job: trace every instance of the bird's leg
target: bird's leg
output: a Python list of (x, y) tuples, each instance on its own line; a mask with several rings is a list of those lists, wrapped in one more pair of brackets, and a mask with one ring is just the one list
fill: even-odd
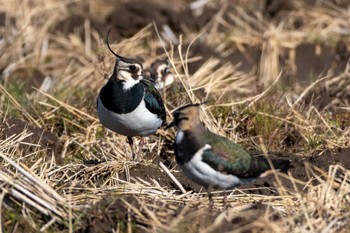
[(135, 154), (134, 150), (133, 141), (132, 137), (127, 137), (129, 145), (131, 149), (132, 155), (132, 159), (135, 160)]
[(227, 193), (225, 188), (224, 190), (223, 205), (224, 210), (227, 210)]
[(139, 149), (137, 155), (137, 159), (136, 157), (137, 161), (139, 161), (141, 160), (142, 149), (144, 144), (144, 137), (141, 137), (139, 144)]
[(214, 205), (214, 203), (211, 191), (212, 191), (212, 187), (210, 184), (207, 189), (207, 193), (209, 201), (209, 211), (212, 212)]

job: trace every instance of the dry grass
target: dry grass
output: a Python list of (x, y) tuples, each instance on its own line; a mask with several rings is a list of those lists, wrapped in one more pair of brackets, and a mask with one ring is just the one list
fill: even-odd
[[(29, 94), (5, 84), (0, 88), (1, 100), (0, 108), (2, 123), (15, 116), (57, 135), (61, 148), (57, 154), (37, 142), (27, 142), (33, 134), (27, 130), (0, 141), (1, 232), (29, 229), (52, 232), (78, 232), (95, 223), (97, 219), (109, 223), (115, 232), (141, 230), (156, 232), (216, 232), (221, 231), (244, 232), (248, 231), (275, 232), (346, 232), (350, 227), (350, 171), (339, 165), (332, 165), (325, 171), (308, 163), (305, 169), (310, 178), (306, 183), (293, 178), (293, 174), (278, 176), (281, 181), (276, 184), (276, 195), (249, 194), (254, 189), (234, 189), (228, 197), (230, 208), (226, 211), (222, 210), (221, 191), (215, 199), (215, 211), (208, 214), (208, 202), (205, 194), (162, 185), (158, 177), (147, 178), (133, 176), (132, 171), (139, 165), (129, 159), (130, 152), (123, 137), (106, 130), (99, 124), (95, 110), (96, 97), (100, 88), (109, 76), (114, 64), (114, 57), (107, 50), (103, 40), (87, 19), (84, 25), (85, 41), (77, 34), (65, 35), (54, 30), (58, 21), (68, 16), (73, 9), (88, 5), (91, 15), (107, 8), (109, 3), (72, 1), (11, 1), (1, 0), (2, 8), (7, 14), (8, 20), (0, 28), (0, 66), (3, 77), (11, 78), (12, 71), (20, 67), (35, 67), (53, 80), (55, 86), (49, 91), (44, 93), (39, 87)], [(302, 1), (297, 0), (292, 4), (294, 9), (275, 22), (267, 19), (258, 11), (253, 13), (240, 6), (234, 8), (224, 3), (212, 20), (199, 32), (191, 31), (179, 38), (180, 44), (172, 47), (164, 39), (163, 44), (171, 61), (180, 91), (175, 92), (170, 89), (165, 92), (168, 113), (182, 104), (208, 100), (208, 105), (202, 105), (201, 117), (209, 129), (256, 150), (283, 151), (295, 152), (303, 156), (328, 149), (349, 147), (350, 135), (349, 125), (331, 115), (328, 111), (331, 107), (349, 112), (350, 104), (343, 96), (350, 89), (349, 75), (350, 65), (339, 75), (328, 73), (304, 86), (297, 84), (294, 89), (280, 90), (286, 73), (295, 71), (295, 49), (304, 41), (322, 43), (332, 46), (350, 34), (349, 11), (327, 2), (312, 7)], [(144, 149), (145, 157), (140, 165), (173, 174), (179, 174), (169, 142), (174, 138), (174, 132), (161, 129), (156, 135), (149, 138)], [(112, 49), (123, 55), (147, 58), (146, 65), (157, 56), (154, 51), (162, 47), (151, 24), (132, 37), (111, 43)], [(257, 46), (261, 48), (260, 61), (248, 72), (241, 72), (240, 65), (221, 61), (237, 50), (248, 57), (247, 46)], [(187, 66), (201, 57), (191, 55), (191, 43), (199, 41), (214, 48), (222, 57), (211, 57), (202, 64), (196, 72), (191, 75)], [(320, 109), (304, 99), (321, 85), (338, 96), (326, 108)], [(293, 136), (297, 131), (298, 143), (289, 148), (285, 142), (287, 137)], [(289, 49), (288, 66), (280, 64), (279, 55)], [(157, 167), (161, 156), (166, 157), (170, 165)], [(284, 186), (284, 182), (292, 182), (293, 188), (288, 190)], [(300, 19), (304, 23), (299, 27), (294, 26)], [(209, 5), (216, 5), (218, 1), (210, 1)], [(254, 208), (258, 202), (264, 208)]]

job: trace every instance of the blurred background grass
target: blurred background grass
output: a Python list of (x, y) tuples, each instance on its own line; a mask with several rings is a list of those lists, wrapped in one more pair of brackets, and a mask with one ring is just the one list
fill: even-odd
[[(350, 137), (350, 85), (348, 61), (350, 53), (350, 14), (348, 1), (337, 0), (280, 1), (276, 0), (180, 1), (66, 1), (42, 0), (12, 1), (0, 0), (1, 6), (0, 18), (1, 126), (1, 142), (2, 228), (7, 232), (20, 232), (25, 230), (101, 232), (146, 230), (151, 231), (197, 232), (205, 229), (210, 232), (238, 229), (242, 230), (320, 232), (325, 229), (335, 232), (348, 229), (349, 194), (345, 191), (348, 187), (348, 152)], [(123, 56), (138, 58), (147, 68), (155, 59), (169, 57), (176, 80), (175, 84), (162, 93), (168, 112), (188, 102), (207, 101), (201, 116), (207, 127), (240, 143), (245, 148), (253, 152), (267, 150), (280, 156), (292, 158), (296, 167), (291, 174), (301, 180), (302, 188), (286, 184), (293, 178), (283, 182), (288, 191), (280, 187), (274, 190), (272, 195), (263, 195), (251, 187), (233, 192), (229, 197), (232, 208), (223, 219), (220, 209), (220, 198), (216, 199), (217, 212), (208, 215), (205, 210), (206, 198), (191, 191), (200, 189), (181, 175), (176, 168), (171, 143), (175, 133), (162, 130), (148, 139), (144, 149), (145, 158), (140, 165), (129, 161), (130, 152), (123, 137), (112, 133), (102, 127), (97, 120), (95, 106), (99, 90), (111, 74), (115, 59), (105, 46), (106, 31), (112, 27), (111, 40), (112, 49)], [(186, 187), (189, 193), (184, 196), (157, 165), (162, 161)], [(304, 167), (305, 160), (326, 171)], [(252, 201), (265, 204), (250, 209)], [(20, 167), (25, 167), (30, 174), (21, 172)]]

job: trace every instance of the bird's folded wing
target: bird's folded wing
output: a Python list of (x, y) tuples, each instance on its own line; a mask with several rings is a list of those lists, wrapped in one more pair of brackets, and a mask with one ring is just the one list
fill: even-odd
[(144, 98), (146, 106), (149, 110), (151, 112), (155, 114), (159, 114), (159, 116), (163, 121), (164, 124), (166, 120), (166, 113), (164, 105), (160, 94), (158, 91), (149, 80), (143, 79), (141, 82), (144, 86), (145, 93)]
[(202, 156), (202, 160), (208, 164), (213, 168), (221, 172), (234, 175), (239, 177), (246, 178), (251, 178), (259, 176), (261, 173), (269, 168), (267, 161), (263, 159), (253, 157), (237, 144), (231, 141), (226, 138), (215, 135), (215, 139), (212, 139), (210, 144), (212, 148), (205, 151)]

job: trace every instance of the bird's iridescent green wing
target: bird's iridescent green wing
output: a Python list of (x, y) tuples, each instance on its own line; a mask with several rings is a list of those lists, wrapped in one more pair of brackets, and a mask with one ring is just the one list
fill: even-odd
[(164, 124), (165, 124), (166, 120), (166, 113), (163, 101), (160, 94), (156, 88), (153, 85), (150, 80), (144, 79), (140, 81), (143, 84), (145, 93), (144, 98), (146, 106), (149, 110), (151, 112), (155, 114), (158, 114), (161, 119), (162, 119)]
[(208, 132), (206, 136), (206, 143), (210, 145), (212, 148), (205, 151), (202, 156), (203, 161), (205, 162), (215, 169), (221, 172), (247, 178), (260, 176), (259, 175), (263, 172), (270, 168), (269, 167), (266, 159), (253, 157), (237, 144), (231, 141), (226, 138)]

